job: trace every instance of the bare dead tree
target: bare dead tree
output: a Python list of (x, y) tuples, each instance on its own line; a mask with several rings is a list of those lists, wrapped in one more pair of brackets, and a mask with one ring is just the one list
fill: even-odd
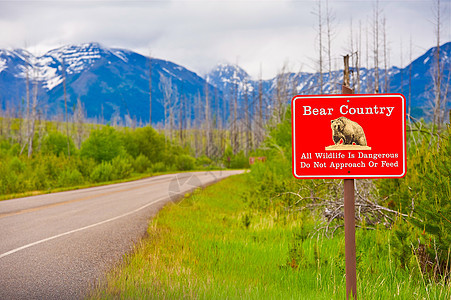
[(195, 156), (197, 157), (201, 155), (202, 151), (202, 134), (200, 133), (201, 123), (203, 118), (202, 113), (202, 102), (200, 93), (198, 93), (195, 102), (195, 128), (194, 126), (195, 132), (194, 142), (195, 146)]
[[(409, 57), (409, 61), (410, 63), (408, 73), (408, 90), (407, 117), (409, 129), (410, 132), (417, 130), (413, 128), (414, 124), (414, 121), (411, 114), (411, 100), (412, 68), (412, 39), (410, 36)], [(403, 54), (403, 44), (401, 39), (400, 44), (400, 50), (401, 48), (400, 55), (400, 66), (401, 88), (401, 93), (403, 93), (403, 77), (404, 73)], [(414, 135), (410, 134), (408, 136), (408, 142), (409, 146), (410, 146), (412, 139), (413, 141), (416, 146), (416, 140)]]
[(441, 128), (442, 118), (442, 101), (443, 103), (442, 94), (442, 82), (443, 78), (442, 67), (440, 52), (441, 26), (441, 5), (440, 0), (434, 0), (434, 4), (433, 8), (436, 43), (435, 60), (435, 68), (433, 77), (434, 89), (433, 117), (433, 124), (437, 126), (439, 132)]
[[(332, 48), (332, 40), (335, 34), (333, 28), (335, 28), (335, 16), (333, 12), (329, 7), (329, 2), (330, 1), (326, 0), (326, 31), (327, 45), (328, 67), (328, 82), (332, 84), (332, 93), (335, 93), (335, 85), (334, 83), (333, 85), (334, 79), (332, 77), (332, 54), (331, 56)], [(352, 24), (351, 27), (352, 29)], [(351, 43), (352, 45), (352, 40)]]
[(384, 63), (384, 93), (388, 93), (389, 91), (389, 74), (388, 69), (389, 61), (389, 57), (387, 41), (387, 34), (386, 21), (386, 17), (384, 16), (382, 20), (383, 38), (383, 43)]
[(375, 85), (374, 90), (375, 94), (380, 92), (379, 87), (379, 80), (380, 82), (379, 75), (379, 25), (380, 12), (379, 7), (379, 0), (376, 0), (376, 3), (374, 8), (373, 9), (373, 48), (374, 70), (374, 81)]
[(5, 113), (3, 109), (3, 99), (0, 95), (0, 137), (3, 137), (5, 130), (4, 131), (5, 116), (6, 118)]
[[(28, 137), (30, 134), (30, 88), (29, 73), (29, 69), (27, 66), (26, 71), (26, 127), (27, 125), (26, 136)], [(22, 155), (22, 150), (21, 153)]]
[(168, 134), (170, 135), (173, 133), (169, 130), (171, 126), (171, 117), (172, 119), (171, 113), (171, 109), (172, 105), (171, 104), (173, 93), (172, 81), (170, 77), (167, 77), (162, 74), (160, 74), (160, 80), (159, 84), (162, 91), (163, 95), (162, 103), (164, 111), (164, 115), (163, 126), (166, 133), (165, 138), (166, 143), (168, 139)]
[(248, 86), (247, 79), (245, 79), (244, 84), (244, 91), (243, 89), (244, 97), (244, 120), (243, 129), (245, 137), (245, 153), (246, 155), (250, 152), (251, 148), (251, 140), (252, 140), (250, 135), (251, 133), (250, 126), (251, 128), (249, 114), (250, 114), (249, 110), (250, 108), (249, 103)]
[[(411, 122), (411, 107), (412, 81), (412, 63), (410, 63), (409, 68), (409, 83), (408, 102), (408, 111), (409, 125)], [(409, 57), (409, 61), (412, 62), (412, 38), (410, 35)]]
[(185, 104), (186, 109), (185, 107), (184, 113), (185, 115), (184, 119), (185, 121), (184, 125), (185, 129), (186, 132), (191, 130), (192, 128), (192, 116), (193, 118), (192, 112), (192, 108), (194, 101), (192, 101), (192, 97), (188, 98), (186, 96), (184, 104)]
[(38, 95), (38, 78), (36, 70), (35, 71), (34, 81), (33, 92), (33, 100), (32, 109), (31, 122), (31, 126), (30, 133), (28, 139), (28, 158), (31, 158), (33, 151), (33, 142), (35, 130), (35, 125), (37, 117), (37, 113)]
[(64, 102), (65, 110), (65, 118), (64, 116), (66, 127), (67, 149), (67, 154), (69, 158), (70, 156), (70, 145), (69, 126), (68, 116), (67, 101), (67, 88), (66, 84), (67, 79), (65, 66), (64, 61), (64, 59), (62, 59), (61, 62), (62, 69), (63, 83)]
[(319, 79), (320, 93), (323, 94), (323, 62), (324, 64), (323, 57), (323, 28), (322, 9), (321, 4), (322, 0), (317, 0), (317, 6), (315, 11), (314, 12), (318, 19), (318, 33), (317, 31), (318, 37), (317, 36), (318, 42), (318, 48), (319, 46), (318, 53), (319, 57), (318, 64), (319, 69), (318, 71), (319, 75)]
[(3, 97), (0, 96), (0, 137), (4, 137), (9, 138), (6, 124), (7, 125), (9, 117), (7, 113), (7, 105), (6, 100), (4, 103)]
[(360, 76), (361, 62), (362, 52), (363, 54), (362, 47), (362, 27), (361, 20), (359, 20), (359, 32), (357, 45), (356, 62), (356, 74), (357, 80), (356, 78), (357, 84), (357, 93), (360, 94), (361, 92), (361, 80)]
[(371, 81), (367, 79), (369, 79), (370, 64), (369, 61), (369, 51), (370, 53), (369, 46), (369, 27), (368, 20), (367, 18), (367, 23), (365, 28), (366, 44), (366, 62), (367, 74), (366, 79), (367, 77), (366, 84), (366, 93), (371, 93)]
[[(351, 17), (350, 22), (350, 34), (349, 39), (350, 39), (349, 43), (350, 47), (349, 51), (351, 54), (350, 59), (351, 57), (351, 66), (354, 66), (355, 64), (355, 59), (354, 52), (355, 54), (354, 42), (353, 25), (353, 21)], [(352, 72), (352, 81), (350, 87), (351, 89), (355, 90), (355, 86), (356, 84), (354, 78), (354, 72)]]
[(176, 117), (175, 113), (179, 104), (178, 102), (179, 96), (177, 86), (173, 85), (172, 97), (170, 98), (169, 109), (169, 123), (170, 127), (169, 136), (172, 141), (175, 137), (174, 132), (175, 134), (176, 126)]
[(400, 79), (401, 83), (400, 87), (401, 89), (401, 93), (403, 93), (403, 81), (404, 71), (403, 48), (403, 43), (401, 38), (400, 40)]
[(215, 95), (214, 99), (215, 99), (214, 103), (215, 119), (215, 126), (213, 127), (215, 131), (215, 136), (214, 134), (215, 142), (215, 157), (219, 157), (223, 154), (221, 146), (221, 141), (222, 135), (221, 137), (222, 128), (222, 124), (220, 108), (220, 99), (218, 91), (219, 90), (215, 87), (214, 92), (215, 90)]
[(7, 138), (11, 138), (12, 137), (11, 132), (12, 132), (11, 127), (12, 125), (13, 111), (11, 107), (6, 100), (4, 106), (3, 120), (5, 123), (5, 135)]
[(42, 136), (43, 138), (45, 131), (46, 133), (45, 126), (45, 121), (43, 116), (43, 112), (39, 110), (37, 114), (38, 116), (37, 122), (38, 124), (38, 144), (36, 148), (38, 152), (40, 151), (42, 144)]
[(288, 84), (289, 74), (287, 74), (287, 66), (288, 65), (284, 64), (278, 75), (276, 77), (276, 89), (275, 100), (273, 104), (274, 110), (273, 112), (275, 119), (276, 124), (280, 123), (283, 119), (285, 114), (287, 96), (288, 96), (287, 90)]
[(264, 127), (263, 114), (263, 87), (262, 72), (262, 68), (260, 64), (259, 81), (258, 88), (257, 117), (258, 115), (256, 125), (257, 129), (257, 139), (256, 146), (258, 147), (261, 143), (263, 140)]
[[(27, 66), (25, 71), (26, 75), (26, 80), (25, 84), (26, 90), (26, 109), (25, 115), (26, 131), (26, 140), (23, 144), (21, 148), (20, 154), (21, 156), (28, 142), (30, 134), (30, 81), (29, 76), (30, 78), (29, 71), (30, 73), (29, 66)], [(31, 64), (30, 63), (27, 58), (26, 60), (27, 64)], [(22, 139), (20, 139), (20, 142), (22, 142)], [(22, 128), (19, 130), (22, 131)], [(21, 136), (21, 132), (20, 133)]]
[(76, 138), (77, 148), (80, 149), (85, 129), (84, 130), (85, 116), (85, 112), (83, 104), (81, 102), (80, 97), (77, 98), (77, 103), (76, 108), (74, 112), (74, 116), (73, 120), (76, 126)]
[(205, 134), (206, 140), (205, 155), (208, 156), (210, 155), (210, 150), (212, 141), (211, 136), (210, 112), (210, 103), (209, 92), (208, 79), (206, 80), (205, 91), (205, 107), (204, 105), (205, 110), (204, 115), (205, 113)]
[(152, 57), (150, 52), (149, 55), (148, 61), (149, 65), (149, 126), (152, 126)]
[(179, 122), (179, 141), (180, 145), (184, 145), (184, 126), (186, 110), (186, 106), (185, 101), (186, 103), (186, 98), (182, 91), (179, 108), (179, 118), (178, 116)]
[(238, 140), (238, 125), (237, 127), (238, 117), (237, 113), (238, 107), (238, 86), (236, 70), (235, 68), (234, 73), (235, 71), (233, 78), (234, 78), (233, 85), (233, 106), (231, 107), (232, 111), (231, 113), (232, 117), (231, 122), (231, 145), (233, 153), (235, 154), (239, 152), (238, 147), (239, 147)]
[[(362, 27), (361, 20), (357, 23), (359, 24), (358, 28), (354, 24), (352, 17), (350, 23), (350, 33), (349, 37), (350, 41), (349, 42), (350, 48), (348, 49), (350, 54), (350, 58), (351, 60), (350, 64), (353, 68), (350, 70), (352, 78), (350, 85), (351, 89), (352, 89), (358, 93), (362, 92), (361, 91), (361, 70), (362, 52), (363, 54), (362, 45)], [(355, 27), (359, 30), (354, 30)]]
[(344, 61), (343, 80), (343, 85), (347, 87), (350, 87), (350, 81), (349, 60), (350, 56), (348, 55), (346, 55), (343, 57)]
[(229, 95), (226, 94), (224, 97), (222, 102), (221, 117), (222, 122), (221, 123), (221, 144), (220, 149), (221, 147), (221, 152), (224, 153), (226, 149), (227, 145), (227, 129), (228, 121), (227, 112), (230, 112), (230, 108), (227, 106), (230, 106)]

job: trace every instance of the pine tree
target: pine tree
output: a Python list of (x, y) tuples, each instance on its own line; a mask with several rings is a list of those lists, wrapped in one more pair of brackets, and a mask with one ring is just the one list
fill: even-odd
[(436, 245), (429, 250), (436, 258), (436, 263), (439, 265), (445, 263), (447, 254), (451, 246), (451, 149), (451, 127), (448, 127), (448, 136), (440, 140), (439, 144), (439, 149), (434, 151), (427, 160), (426, 165), (422, 170), (424, 173), (419, 176), (423, 178), (421, 187), (412, 188), (412, 192), (410, 196), (415, 196), (413, 193), (419, 194), (418, 204), (414, 211), (419, 220), (413, 220), (413, 223), (421, 229), (430, 234), (435, 238)]

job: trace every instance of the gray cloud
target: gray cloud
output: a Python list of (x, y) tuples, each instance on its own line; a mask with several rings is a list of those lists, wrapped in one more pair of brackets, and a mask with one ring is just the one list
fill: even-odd
[[(187, 1), (106, 1), (0, 1), (0, 48), (26, 46), (33, 52), (41, 53), (61, 45), (95, 41), (110, 47), (120, 47), (134, 50), (146, 55), (151, 52), (153, 56), (174, 61), (202, 74), (219, 62), (237, 62), (253, 76), (258, 76), (261, 65), (264, 77), (271, 77), (286, 64), (293, 70), (311, 71), (315, 69), (317, 56), (317, 18), (313, 12), (317, 1)], [(432, 5), (430, 1), (380, 1), (381, 12), (386, 16), (391, 65), (399, 65), (402, 43), (406, 63), (408, 56), (408, 43), (411, 35), (414, 46), (414, 57), (434, 45)], [(350, 24), (352, 19), (354, 36), (361, 30), (363, 40), (373, 15), (374, 1), (330, 1), (329, 5), (335, 16), (333, 46), (333, 66), (341, 67), (341, 56), (349, 51)], [(442, 1), (444, 23), (442, 41), (450, 40), (450, 2)]]

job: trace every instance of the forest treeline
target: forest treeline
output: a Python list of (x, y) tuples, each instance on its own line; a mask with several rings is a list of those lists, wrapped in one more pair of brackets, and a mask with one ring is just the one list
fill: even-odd
[(148, 126), (134, 129), (122, 127), (114, 127), (107, 125), (81, 124), (68, 124), (51, 121), (37, 120), (35, 125), (36, 129), (32, 139), (27, 138), (27, 124), (26, 119), (9, 118), (2, 117), (0, 123), (0, 195), (4, 195), (38, 191), (45, 191), (57, 188), (63, 188), (124, 179), (143, 174), (149, 175), (162, 172), (201, 169), (222, 168), (226, 167), (238, 168), (247, 166), (247, 159), (242, 152), (235, 155), (227, 148), (224, 155), (213, 160), (204, 155), (195, 158), (188, 147), (183, 147), (169, 139), (163, 134)]

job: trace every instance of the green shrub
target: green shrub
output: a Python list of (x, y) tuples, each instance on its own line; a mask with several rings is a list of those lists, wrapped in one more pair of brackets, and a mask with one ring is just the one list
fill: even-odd
[(112, 180), (122, 179), (126, 178), (130, 176), (132, 171), (132, 165), (129, 160), (128, 158), (118, 156), (111, 161), (112, 171)]
[(102, 163), (95, 167), (90, 176), (90, 179), (94, 182), (100, 182), (111, 181), (113, 178), (113, 168), (110, 162), (103, 162)]
[(194, 169), (195, 161), (195, 160), (192, 156), (188, 155), (181, 155), (176, 158), (176, 162), (175, 167), (179, 170), (183, 171), (192, 170)]
[(230, 168), (235, 169), (249, 168), (249, 157), (246, 155), (245, 155), (243, 151), (242, 151), (231, 157), (231, 161), (230, 159)]
[(163, 162), (157, 162), (152, 165), (152, 172), (163, 172), (167, 171), (167, 168)]
[(223, 155), (223, 163), (226, 168), (230, 168), (231, 166), (231, 162), (233, 155), (233, 149), (232, 151), (231, 147), (226, 147), (226, 148)]
[(206, 168), (212, 165), (212, 160), (205, 155), (202, 155), (196, 159), (196, 166), (203, 167), (201, 168)]
[(68, 169), (62, 172), (61, 172), (58, 178), (58, 186), (62, 187), (69, 186), (74, 186), (82, 184), (84, 182), (83, 175), (76, 169), (72, 170)]
[(236, 154), (232, 154), (234, 153), (230, 147), (226, 147), (226, 148), (223, 155), (222, 161), (225, 167), (228, 168), (236, 169), (249, 168), (249, 157), (242, 151)]
[(16, 143), (12, 145), (10, 149), (9, 147), (8, 154), (10, 156), (18, 156), (21, 150), (21, 147), (19, 143)]
[(17, 193), (18, 191), (18, 185), (17, 187), (18, 182), (18, 178), (16, 174), (11, 172), (5, 172), (0, 175), (0, 189), (2, 194), (8, 194)]
[(124, 147), (122, 141), (118, 132), (112, 127), (107, 126), (100, 129), (92, 131), (89, 138), (82, 144), (80, 156), (88, 158), (91, 158), (98, 162), (110, 161), (114, 158), (125, 153)]
[(30, 183), (31, 181), (33, 187), (31, 188), (34, 190), (45, 190), (49, 188), (50, 186), (50, 181), (46, 173), (46, 169), (44, 165), (43, 164), (39, 164), (39, 165), (33, 167), (33, 172), (31, 176), (30, 177)]
[(123, 142), (126, 152), (133, 157), (136, 158), (141, 155), (143, 155), (147, 157), (151, 163), (162, 161), (166, 151), (165, 146), (165, 137), (157, 133), (153, 128), (149, 127), (144, 127), (142, 128), (138, 128), (134, 130), (129, 130), (124, 133), (122, 137)]
[(0, 143), (0, 160), (3, 159), (5, 159), (8, 154), (8, 153), (11, 148), (11, 144), (6, 140), (1, 140)]
[(90, 175), (94, 169), (98, 164), (97, 163), (94, 159), (90, 158), (82, 157), (78, 156), (74, 162), (77, 169), (82, 175), (85, 178), (90, 178)]
[(43, 164), (46, 176), (46, 177), (52, 181), (57, 181), (59, 175), (63, 170), (67, 168), (67, 162), (65, 158), (58, 158), (57, 156), (53, 155), (50, 155), (46, 156), (37, 156), (34, 160), (34, 165), (36, 165)]
[(148, 171), (152, 166), (152, 164), (148, 158), (142, 154), (140, 154), (133, 162), (133, 168), (136, 172), (140, 173), (144, 173)]
[[(52, 154), (57, 156), (66, 155), (68, 154), (68, 150), (71, 155), (75, 155), (75, 146), (71, 138), (59, 132), (54, 131), (47, 134), (44, 138), (42, 142), (41, 150), (41, 154)], [(68, 146), (69, 143), (69, 148)]]
[(17, 157), (13, 157), (9, 163), (9, 171), (12, 172), (16, 173), (20, 173), (24, 172), (26, 168), (26, 164), (20, 160), (21, 159)]

